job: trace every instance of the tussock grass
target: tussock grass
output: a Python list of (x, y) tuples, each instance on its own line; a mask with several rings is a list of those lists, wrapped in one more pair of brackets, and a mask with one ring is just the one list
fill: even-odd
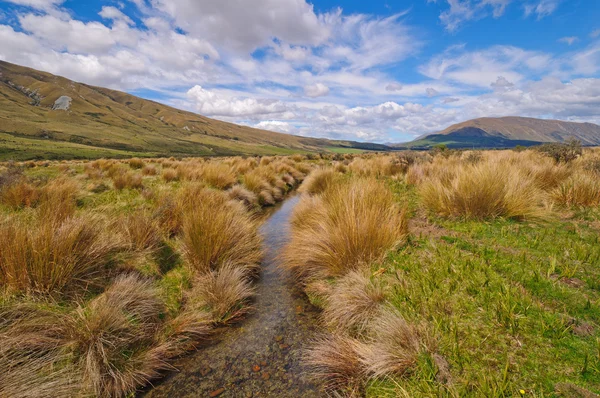
[(323, 383), (328, 393), (340, 395), (344, 397), (359, 397), (363, 395), (363, 368), (359, 352), (362, 350), (362, 345), (359, 341), (342, 335), (332, 334), (330, 335), (323, 335), (315, 340), (305, 354), (304, 361), (308, 367), (311, 377), (319, 383)]
[(371, 331), (372, 335), (368, 343), (360, 345), (358, 349), (360, 360), (366, 374), (371, 378), (380, 379), (391, 375), (404, 376), (414, 368), (421, 354), (435, 348), (434, 343), (426, 344), (431, 340), (426, 336), (424, 336), (425, 332), (410, 324), (395, 310), (386, 309), (372, 320)]
[(139, 189), (143, 188), (142, 176), (139, 174), (128, 172), (118, 173), (112, 177), (114, 187), (118, 190), (129, 189)]
[(162, 177), (164, 181), (169, 182), (175, 181), (179, 179), (179, 176), (176, 170), (169, 168), (165, 168), (162, 173)]
[(231, 199), (240, 201), (249, 209), (253, 209), (257, 207), (259, 203), (258, 196), (253, 192), (244, 188), (242, 185), (236, 185), (228, 190), (228, 194)]
[(300, 205), (299, 213), (293, 217), (293, 224), (290, 243), (285, 247), (283, 255), (284, 265), (301, 278), (316, 276), (337, 276), (362, 267), (366, 264), (380, 260), (386, 252), (397, 247), (405, 241), (407, 234), (407, 223), (406, 210), (398, 206), (391, 192), (383, 183), (370, 179), (359, 179), (346, 182), (342, 182), (331, 185), (321, 196), (321, 202), (311, 210), (308, 205)]
[(360, 335), (366, 332), (373, 318), (381, 312), (381, 306), (385, 302), (388, 288), (380, 276), (371, 276), (369, 270), (361, 270), (359, 271), (351, 271), (336, 281), (335, 285), (326, 297), (322, 317), (324, 324), (332, 330), (353, 335)]
[(190, 267), (198, 272), (206, 272), (217, 269), (226, 264), (255, 271), (261, 259), (261, 240), (257, 230), (257, 224), (245, 210), (241, 203), (233, 202), (222, 192), (206, 189), (201, 191), (193, 198), (193, 204), (184, 209), (182, 229), (182, 251), (185, 258)]
[(507, 167), (491, 162), (482, 162), (474, 165), (459, 166), (451, 172), (441, 173), (437, 175), (433, 175), (421, 185), (419, 190), (423, 204), (431, 213), (446, 217), (462, 217), (474, 219), (486, 219), (500, 217), (520, 219), (542, 217), (544, 213), (543, 203), (545, 198), (543, 192), (537, 188), (534, 180), (521, 173), (518, 169)]
[(591, 207), (600, 205), (600, 177), (589, 172), (581, 171), (570, 178), (552, 191), (551, 196), (554, 203), (560, 206), (567, 207)]
[(312, 195), (319, 194), (323, 192), (331, 185), (335, 182), (337, 175), (333, 169), (329, 168), (320, 168), (311, 172), (300, 187), (300, 192), (306, 193)]
[(9, 218), (0, 224), (0, 282), (10, 290), (18, 292), (29, 292), (46, 293), (60, 292), (77, 287), (84, 288), (90, 285), (94, 285), (104, 276), (104, 272), (120, 242), (109, 239), (104, 232), (104, 224), (97, 217), (69, 218), (59, 223), (49, 218), (39, 220), (33, 224), (14, 218)]
[(73, 322), (73, 336), (76, 354), (79, 358), (79, 363), (83, 372), (83, 379), (91, 393), (99, 397), (123, 397), (138, 387), (159, 376), (159, 372), (167, 367), (165, 359), (155, 354), (152, 348), (159, 325), (159, 315), (163, 310), (163, 305), (156, 290), (150, 283), (132, 275), (118, 277), (105, 292), (91, 301), (88, 305), (77, 310)]
[(254, 291), (248, 274), (245, 269), (230, 264), (226, 264), (221, 266), (218, 270), (211, 271), (197, 278), (195, 285), (190, 294), (191, 299), (195, 302), (194, 306), (205, 308), (210, 312), (213, 322), (222, 324), (226, 324), (238, 320), (248, 312), (249, 308), (246, 304), (254, 296)]
[(13, 209), (18, 209), (26, 207), (33, 207), (38, 203), (40, 194), (39, 189), (30, 183), (24, 178), (22, 178), (3, 185), (0, 189), (0, 202), (5, 205)]

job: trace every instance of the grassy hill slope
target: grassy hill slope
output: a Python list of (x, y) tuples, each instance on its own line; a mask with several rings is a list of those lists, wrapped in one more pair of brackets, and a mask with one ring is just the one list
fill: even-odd
[(353, 149), (388, 149), (381, 145), (300, 137), (247, 127), (219, 121), (143, 99), (121, 92), (74, 82), (62, 77), (0, 61), (0, 159), (59, 158), (57, 159), (145, 156), (200, 156), (258, 154), (284, 154), (296, 152), (310, 152)]

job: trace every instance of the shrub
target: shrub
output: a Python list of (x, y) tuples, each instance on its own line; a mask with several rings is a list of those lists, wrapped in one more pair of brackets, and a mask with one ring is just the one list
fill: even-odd
[(194, 198), (194, 203), (184, 209), (182, 232), (182, 251), (189, 266), (196, 271), (205, 272), (218, 269), (225, 264), (255, 271), (261, 259), (261, 240), (257, 230), (257, 224), (248, 214), (240, 203), (230, 201), (225, 193), (206, 189), (199, 192)]
[(557, 163), (561, 162), (566, 163), (570, 162), (576, 159), (582, 155), (582, 149), (581, 142), (574, 139), (572, 139), (564, 143), (550, 143), (544, 144), (536, 148), (538, 151), (554, 159)]
[(301, 213), (295, 213), (292, 222), (291, 238), (283, 253), (284, 266), (291, 270), (300, 278), (312, 276), (337, 276), (378, 260), (388, 251), (393, 249), (404, 242), (407, 234), (407, 223), (406, 210), (398, 206), (392, 194), (383, 183), (370, 179), (359, 179), (346, 182), (339, 182), (329, 186), (322, 195), (320, 203), (312, 203), (313, 208), (301, 204)]
[(60, 223), (50, 219), (40, 220), (33, 224), (11, 218), (0, 224), (0, 283), (12, 291), (48, 293), (61, 292), (74, 287), (85, 287), (96, 284), (103, 275), (105, 268), (110, 262), (118, 243), (107, 238), (103, 233), (103, 224), (96, 218), (88, 216), (87, 217), (69, 218)]

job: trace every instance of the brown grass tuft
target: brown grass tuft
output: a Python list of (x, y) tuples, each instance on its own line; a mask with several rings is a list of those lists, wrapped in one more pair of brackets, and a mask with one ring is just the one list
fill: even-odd
[(162, 173), (162, 177), (165, 182), (168, 182), (177, 181), (179, 178), (177, 171), (171, 168), (166, 168), (168, 169), (164, 169)]
[(198, 277), (190, 294), (192, 301), (196, 302), (195, 306), (208, 309), (212, 317), (213, 322), (217, 323), (226, 324), (239, 319), (248, 312), (247, 301), (253, 297), (254, 291), (246, 271), (244, 269), (227, 264), (225, 264), (218, 269)]
[(427, 340), (419, 329), (405, 321), (403, 317), (394, 310), (387, 310), (378, 317), (374, 319), (371, 326), (373, 335), (368, 344), (361, 345), (358, 349), (361, 361), (367, 375), (373, 378), (380, 378), (393, 375), (403, 376), (412, 369), (416, 364), (420, 354), (432, 348), (425, 345)]
[(253, 209), (257, 207), (259, 203), (258, 196), (253, 192), (244, 188), (242, 185), (236, 185), (227, 191), (230, 198), (241, 202), (245, 205), (245, 207), (249, 209)]
[(348, 397), (357, 397), (362, 396), (363, 384), (362, 382), (363, 374), (362, 364), (359, 355), (362, 344), (357, 340), (341, 335), (329, 335), (318, 338), (307, 351), (304, 358), (304, 362), (308, 369), (312, 378), (319, 383), (324, 383), (326, 390), (330, 393)]
[(338, 276), (382, 258), (386, 252), (393, 249), (405, 241), (407, 234), (407, 223), (406, 210), (398, 206), (390, 190), (382, 183), (372, 179), (358, 179), (353, 181), (336, 183), (328, 188), (322, 195), (322, 204), (311, 209), (308, 205), (299, 205), (303, 217), (293, 216), (291, 238), (283, 253), (283, 265), (301, 278), (312, 276)]
[(381, 276), (371, 276), (370, 271), (366, 270), (352, 271), (337, 280), (335, 285), (325, 299), (325, 304), (322, 319), (329, 328), (337, 332), (355, 335), (360, 335), (364, 333), (372, 319), (379, 314), (386, 297), (386, 289)]
[(261, 240), (257, 230), (257, 224), (246, 211), (241, 203), (230, 201), (225, 193), (218, 191), (205, 189), (198, 192), (194, 199), (193, 205), (187, 206), (184, 210), (182, 230), (182, 250), (185, 258), (193, 270), (204, 272), (219, 269), (222, 265), (227, 264), (255, 271), (261, 259)]
[(45, 293), (61, 292), (75, 286), (84, 287), (94, 283), (103, 276), (104, 269), (110, 262), (118, 242), (109, 239), (103, 234), (104, 226), (97, 218), (91, 217), (68, 218), (59, 224), (50, 219), (40, 220), (33, 225), (10, 217), (0, 224), (0, 282), (11, 290), (20, 292), (27, 291)]
[(560, 206), (569, 207), (590, 207), (600, 205), (600, 180), (597, 175), (589, 172), (579, 171), (561, 185), (551, 192), (552, 201)]
[(164, 310), (157, 291), (150, 282), (144, 281), (133, 275), (118, 277), (112, 285), (102, 294), (91, 301), (88, 306), (79, 308), (76, 312), (73, 323), (73, 336), (80, 365), (84, 375), (84, 382), (89, 386), (89, 390), (99, 397), (124, 397), (157, 376), (167, 366), (163, 358), (156, 356), (151, 348), (155, 341), (155, 336), (159, 326), (159, 316)]
[(305, 193), (312, 195), (320, 194), (326, 190), (329, 186), (333, 184), (337, 177), (337, 173), (333, 169), (329, 168), (321, 168), (313, 170), (304, 181), (299, 190), (300, 192)]
[(112, 177), (113, 182), (115, 189), (120, 190), (127, 189), (125, 188), (132, 189), (139, 189), (143, 188), (142, 175), (129, 172), (117, 174)]

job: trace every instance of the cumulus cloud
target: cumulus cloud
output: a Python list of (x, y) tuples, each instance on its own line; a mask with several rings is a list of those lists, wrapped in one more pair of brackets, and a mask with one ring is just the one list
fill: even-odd
[(268, 44), (275, 38), (288, 43), (300, 45), (315, 45), (321, 43), (328, 38), (329, 34), (327, 27), (315, 13), (312, 5), (303, 0), (242, 0), (224, 1), (202, 0), (191, 1), (187, 0), (154, 0), (152, 3), (156, 8), (170, 16), (178, 27), (199, 37), (203, 37), (225, 48), (246, 52)]
[(315, 98), (325, 96), (329, 94), (330, 90), (327, 86), (321, 83), (315, 83), (317, 84), (307, 86), (304, 88), (304, 92), (306, 96), (313, 98)]

